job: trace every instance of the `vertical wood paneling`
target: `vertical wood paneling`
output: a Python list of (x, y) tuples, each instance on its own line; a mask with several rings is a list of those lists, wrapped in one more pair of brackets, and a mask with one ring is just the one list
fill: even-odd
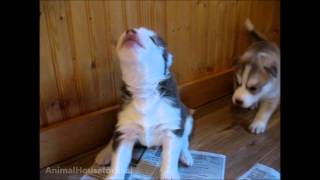
[(279, 0), (261, 1), (244, 1), (230, 0), (226, 1), (194, 0), (183, 1), (177, 0), (164, 1), (138, 0), (111, 0), (105, 1), (101, 0), (79, 1), (68, 0), (64, 1), (56, 0), (41, 1), (40, 32), (40, 66), (41, 115), (40, 126), (45, 126), (53, 123), (115, 104), (119, 97), (119, 86), (121, 76), (115, 50), (115, 46), (118, 38), (122, 32), (129, 28), (143, 26), (153, 29), (159, 33), (168, 43), (168, 47), (174, 56), (173, 70), (179, 84), (183, 84), (222, 72), (231, 68), (233, 60), (248, 47), (250, 40), (244, 26), (245, 19), (249, 17), (259, 31), (263, 32), (267, 37), (279, 43), (280, 19), (280, 4)]
[(84, 112), (85, 108), (84, 102), (82, 99), (83, 95), (84, 97), (84, 93), (83, 91), (80, 70), (76, 50), (75, 40), (74, 33), (73, 34), (74, 30), (72, 19), (71, 6), (69, 2), (68, 1), (64, 1), (64, 4), (66, 8), (66, 20), (69, 37), (70, 47), (72, 61), (74, 74), (74, 82), (76, 86), (76, 89), (78, 97), (79, 103), (79, 107), (81, 111), (81, 113)]
[(227, 11), (225, 16), (224, 18), (229, 20), (226, 23), (225, 30), (223, 34), (225, 38), (224, 40), (225, 44), (226, 45), (222, 47), (229, 47), (224, 49), (224, 56), (220, 59), (223, 61), (222, 66), (222, 70), (224, 70), (230, 68), (232, 65), (232, 60), (234, 56), (235, 42), (236, 34), (237, 34), (236, 30), (236, 26), (237, 20), (236, 22), (237, 12), (237, 5), (238, 1), (230, 1), (226, 3), (227, 8), (226, 6)]
[(217, 57), (218, 53), (217, 50), (217, 46), (219, 42), (219, 35), (217, 35), (218, 31), (218, 15), (216, 9), (218, 5), (218, 2), (216, 1), (209, 1), (208, 4), (209, 11), (208, 16), (208, 36), (206, 44), (207, 44), (207, 57), (206, 63), (208, 66), (208, 72), (213, 72), (213, 73), (217, 72), (217, 67), (215, 66), (217, 63)]
[[(169, 49), (173, 54), (174, 58), (172, 70), (173, 70), (177, 79), (180, 84), (183, 79), (184, 72), (190, 72), (190, 67), (188, 63), (190, 60), (190, 56), (192, 52), (191, 47), (192, 43), (190, 43), (191, 39), (191, 24), (190, 26), (191, 21), (189, 18), (185, 18), (192, 12), (192, 1), (167, 1), (167, 20), (166, 18), (167, 24), (167, 38), (166, 40), (168, 44)], [(182, 72), (182, 68), (184, 69)]]
[(140, 15), (141, 20), (140, 18), (141, 25), (154, 29), (155, 24), (154, 19), (154, 4), (155, 2), (151, 0), (144, 0), (146, 1), (141, 1), (139, 2), (140, 8)]
[(270, 29), (273, 21), (272, 18), (274, 14), (274, 3), (271, 3), (267, 1), (254, 1), (252, 2), (251, 11), (251, 18), (254, 23), (254, 24), (257, 29), (261, 29), (261, 33), (268, 35), (270, 35)]
[[(208, 47), (207, 41), (208, 39), (208, 27), (207, 29), (208, 21), (209, 10), (208, 7), (208, 1), (192, 1), (191, 4), (192, 8), (191, 9), (192, 14), (191, 19), (190, 27), (191, 31), (190, 32), (191, 34), (190, 39), (194, 42), (192, 43), (191, 44), (191, 58), (185, 58), (188, 63), (189, 68), (190, 72), (189, 71), (190, 75), (186, 74), (183, 77), (184, 80), (180, 80), (183, 82), (189, 81), (187, 79), (191, 78), (193, 80), (197, 79), (206, 75), (207, 67), (207, 62), (206, 64)], [(193, 76), (189, 77), (187, 77), (191, 75)], [(193, 24), (197, 24), (196, 26)], [(181, 70), (183, 73), (182, 69)]]
[(126, 18), (124, 10), (123, 12), (121, 7), (122, 2), (120, 1), (114, 0), (116, 1), (105, 1), (105, 8), (109, 10), (109, 15), (110, 31), (112, 44), (111, 45), (112, 60), (111, 63), (113, 68), (111, 70), (113, 73), (113, 81), (111, 81), (111, 82), (113, 86), (113, 90), (112, 92), (114, 97), (119, 98), (120, 96), (120, 92), (119, 88), (120, 84), (120, 73), (119, 62), (118, 64), (115, 48), (117, 40), (121, 34), (121, 33), (127, 29), (125, 20)]
[(272, 27), (271, 31), (272, 35), (271, 39), (276, 40), (274, 41), (278, 43), (279, 45), (280, 43), (280, 3), (281, 2), (277, 1), (274, 3), (273, 20), (272, 18), (273, 23), (271, 29)]
[(40, 127), (43, 127), (48, 125), (48, 121), (47, 114), (46, 110), (44, 109), (44, 105), (41, 99), (40, 100), (40, 113), (39, 111), (40, 115)]
[(99, 97), (99, 85), (97, 77), (96, 64), (94, 57), (94, 50), (92, 41), (91, 24), (89, 23), (90, 19), (88, 15), (88, 10), (86, 6), (86, 1), (69, 1), (71, 9), (73, 32), (76, 51), (76, 55), (77, 61), (80, 74), (80, 80), (82, 83), (82, 91), (83, 93), (81, 98), (84, 103), (85, 111), (83, 112), (87, 112), (95, 110), (98, 106), (99, 99), (96, 97)]
[(127, 25), (129, 27), (137, 27), (142, 25), (141, 21), (139, 21), (139, 18), (137, 9), (139, 8), (140, 2), (139, 2), (135, 0), (128, 0), (130, 1), (126, 1), (125, 6), (126, 9), (125, 10)]
[(236, 33), (237, 35), (235, 39), (236, 45), (235, 51), (235, 55), (238, 56), (249, 46), (250, 40), (249, 42), (250, 37), (249, 37), (245, 28), (244, 27), (244, 23), (246, 19), (246, 18), (250, 17), (250, 15), (252, 3), (251, 1), (242, 1), (237, 3), (237, 17), (238, 15), (237, 22), (237, 31)]
[(80, 113), (79, 104), (79, 96), (75, 85), (71, 51), (70, 49), (71, 47), (69, 39), (67, 25), (66, 20), (65, 7), (63, 1), (48, 1), (44, 3), (46, 17), (47, 17), (48, 30), (52, 52), (54, 54), (53, 58), (54, 68), (56, 71), (59, 94), (61, 96), (59, 100), (60, 106), (64, 113), (64, 119), (69, 118), (79, 114)]
[(89, 15), (90, 19), (91, 35), (91, 39), (94, 52), (93, 56), (95, 60), (96, 77), (98, 81), (99, 97), (98, 95), (99, 101), (99, 109), (115, 103), (115, 97), (107, 93), (114, 90), (111, 84), (105, 82), (111, 82), (113, 77), (112, 71), (109, 71), (111, 65), (111, 61), (112, 53), (109, 47), (109, 43), (111, 43), (109, 22), (109, 12), (107, 12), (104, 6), (104, 1), (87, 1), (87, 5), (89, 9), (90, 14)]
[(220, 72), (223, 68), (223, 61), (225, 61), (225, 59), (223, 59), (226, 54), (226, 48), (230, 48), (231, 47), (227, 47), (226, 44), (227, 40), (224, 38), (228, 35), (226, 31), (226, 24), (227, 22), (225, 17), (227, 12), (227, 3), (225, 2), (218, 1), (217, 4), (216, 8), (217, 24), (218, 32), (217, 30), (216, 36), (218, 37), (216, 47), (216, 55), (215, 60), (216, 58), (216, 62), (214, 65), (216, 68), (216, 72)]
[(49, 123), (55, 122), (61, 120), (63, 118), (59, 102), (59, 97), (54, 69), (52, 62), (52, 57), (49, 43), (47, 27), (47, 24), (44, 11), (42, 4), (41, 3), (40, 9), (41, 13), (40, 20), (40, 72), (40, 98), (43, 102), (43, 106), (42, 106), (45, 110), (47, 117)]
[(122, 13), (122, 18), (123, 24), (126, 30), (127, 29), (129, 28), (128, 21), (127, 9), (126, 4), (126, 0), (121, 0), (123, 1), (120, 1), (121, 8), (120, 9)]
[(158, 33), (162, 38), (167, 39), (166, 34), (166, 1), (154, 1), (154, 18), (153, 23), (154, 21), (153, 27)]
[(42, 119), (41, 115), (42, 116), (40, 111), (40, 117), (39, 115), (40, 119), (40, 127), (39, 125), (40, 128), (44, 127), (43, 117)]

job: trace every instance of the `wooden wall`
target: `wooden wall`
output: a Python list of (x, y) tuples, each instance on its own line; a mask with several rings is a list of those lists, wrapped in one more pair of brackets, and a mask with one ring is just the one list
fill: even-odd
[(250, 17), (257, 28), (271, 39), (279, 42), (279, 1), (268, 0), (248, 1), (243, 0), (239, 1), (202, 1), (198, 0), (154, 1), (141, 1), (129, 0), (125, 1), (79, 0), (64, 1), (60, 0), (51, 0), (49, 1), (41, 1), (40, 18), (40, 87), (41, 111), (40, 126), (42, 127), (106, 107), (116, 104), (119, 96), (119, 69), (114, 50), (117, 38), (122, 32), (130, 27), (145, 26), (153, 29), (160, 33), (168, 43), (169, 49), (175, 56), (173, 70), (176, 75), (179, 85), (184, 84), (231, 68), (233, 58), (245, 49), (249, 42), (243, 24), (245, 18)]

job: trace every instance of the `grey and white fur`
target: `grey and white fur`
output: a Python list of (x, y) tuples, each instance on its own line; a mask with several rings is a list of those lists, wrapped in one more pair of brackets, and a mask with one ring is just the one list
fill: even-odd
[(161, 179), (180, 179), (178, 171), (178, 165), (179, 161), (188, 166), (193, 165), (193, 160), (189, 150), (189, 139), (193, 126), (193, 119), (188, 109), (181, 101), (177, 88), (176, 82), (170, 70), (173, 57), (168, 51), (165, 42), (160, 38), (158, 34), (146, 28), (141, 27), (128, 30), (121, 35), (118, 41), (116, 48), (117, 54), (119, 58), (122, 75), (123, 84), (122, 91), (122, 102), (120, 110), (118, 114), (118, 120), (112, 140), (97, 156), (95, 162), (98, 164), (107, 164), (110, 160), (108, 154), (112, 151), (111, 166), (111, 172), (106, 179), (124, 179), (124, 176), (132, 157), (132, 151), (135, 144), (139, 143), (147, 147), (162, 146), (162, 164), (160, 170)]
[(234, 84), (235, 90), (232, 99), (234, 104), (244, 108), (254, 108), (258, 106), (258, 111), (253, 121), (249, 127), (250, 132), (258, 134), (262, 133), (266, 130), (269, 119), (280, 103), (280, 50), (276, 44), (268, 41), (263, 35), (255, 30), (253, 25), (248, 18), (245, 23), (246, 28), (254, 40), (253, 44), (246, 50), (236, 62)]

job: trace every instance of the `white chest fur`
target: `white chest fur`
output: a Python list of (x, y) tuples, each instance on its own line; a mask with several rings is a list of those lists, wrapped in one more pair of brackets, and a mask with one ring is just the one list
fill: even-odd
[(163, 137), (167, 135), (171, 131), (179, 128), (180, 124), (180, 109), (174, 107), (170, 104), (170, 100), (165, 98), (158, 96), (154, 96), (146, 98), (135, 98), (127, 105), (124, 108), (118, 115), (118, 129), (122, 132), (124, 137), (136, 140), (142, 144), (148, 147), (161, 145)]

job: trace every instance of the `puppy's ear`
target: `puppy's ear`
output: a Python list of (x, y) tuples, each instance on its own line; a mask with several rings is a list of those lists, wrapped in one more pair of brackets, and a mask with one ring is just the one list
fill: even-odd
[(165, 75), (170, 73), (170, 68), (172, 64), (173, 60), (173, 55), (170, 53), (165, 49), (163, 52), (164, 64), (165, 62), (164, 73)]
[(173, 55), (170, 53), (168, 53), (167, 66), (169, 68), (170, 68), (173, 62)]
[(265, 53), (259, 53), (258, 55), (259, 61), (264, 70), (273, 77), (277, 77), (278, 71), (276, 64), (276, 62), (273, 57)]

